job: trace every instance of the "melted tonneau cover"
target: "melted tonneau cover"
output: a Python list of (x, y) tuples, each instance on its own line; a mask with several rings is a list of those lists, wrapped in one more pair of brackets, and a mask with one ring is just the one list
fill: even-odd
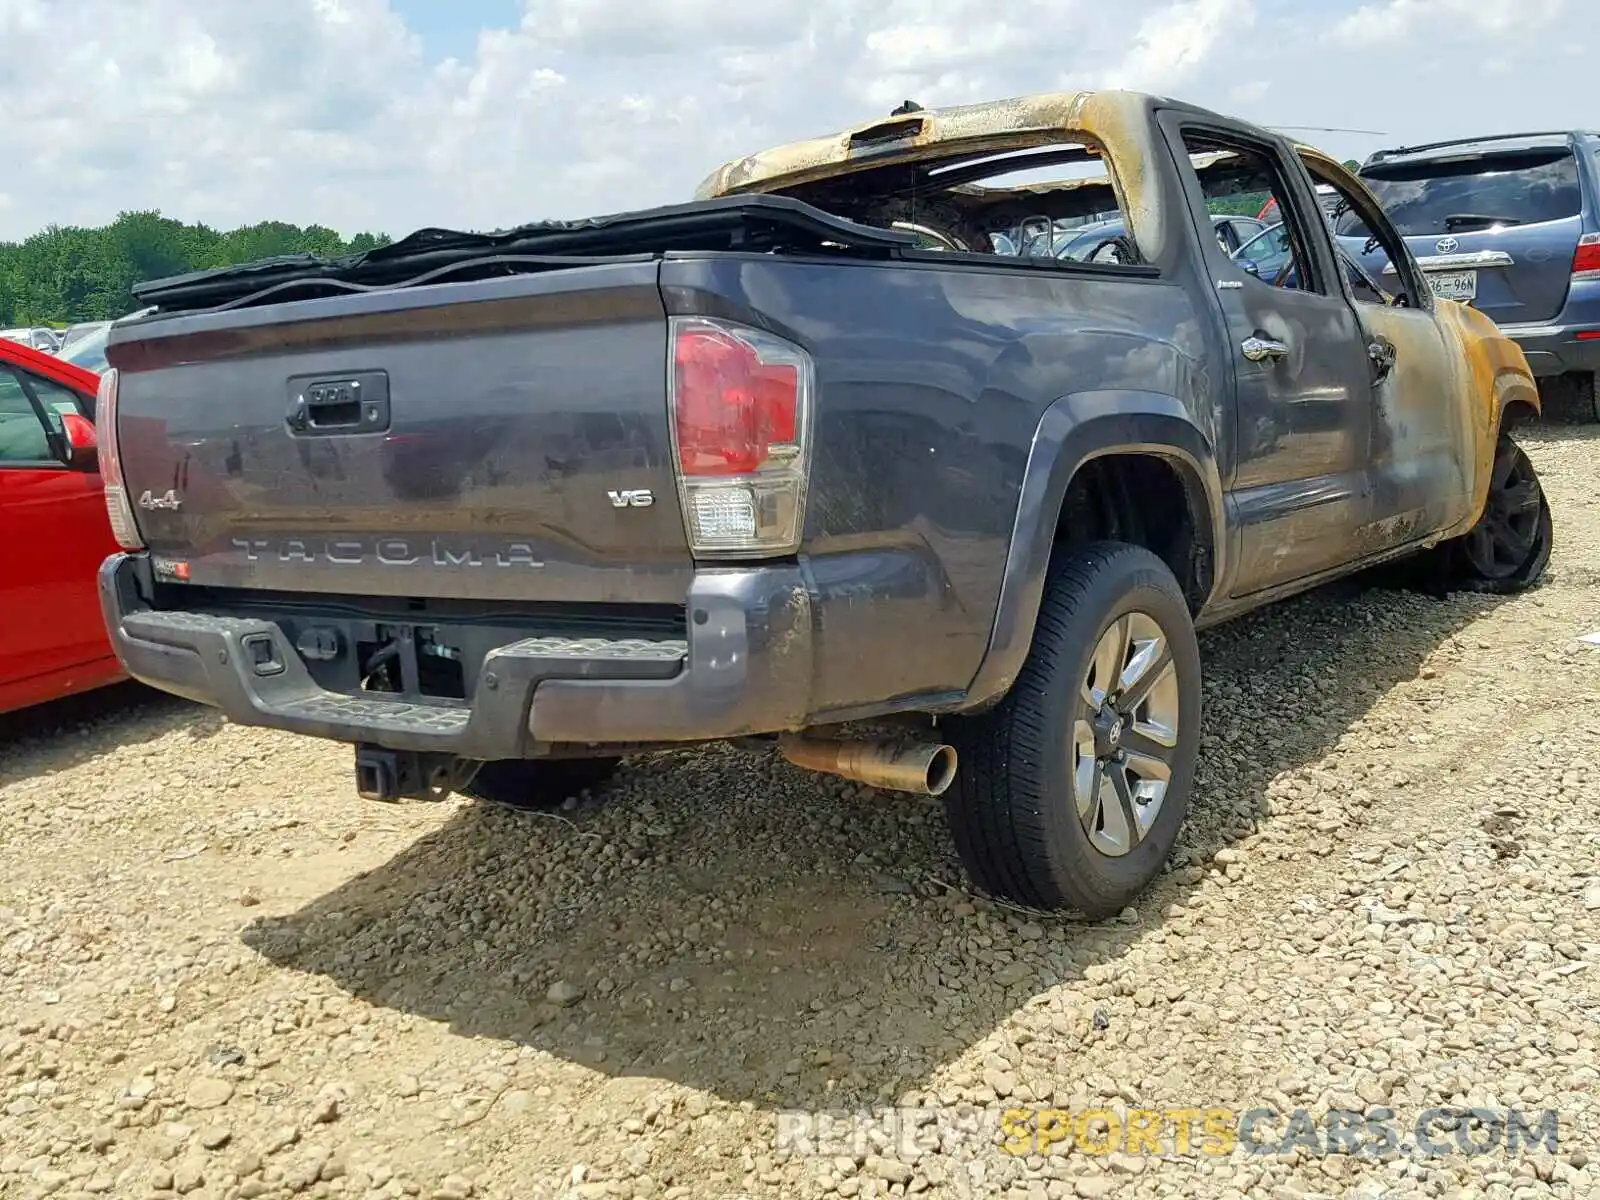
[(489, 235), (427, 227), (394, 243), (353, 255), (332, 259), (305, 252), (144, 282), (132, 288), (139, 300), (169, 313), (229, 304), (287, 284), (321, 282), (340, 290), (391, 287), (458, 264), (493, 258), (515, 258), (522, 269), (579, 265), (584, 257), (727, 249), (817, 249), (825, 242), (858, 249), (903, 249), (916, 245), (915, 235), (850, 222), (794, 198), (768, 195), (740, 195), (569, 221), (540, 221)]

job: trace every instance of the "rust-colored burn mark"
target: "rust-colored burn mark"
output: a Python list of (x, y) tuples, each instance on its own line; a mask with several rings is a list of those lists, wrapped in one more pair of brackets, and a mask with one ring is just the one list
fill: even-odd
[(1528, 405), (1535, 413), (1540, 411), (1540, 397), (1521, 348), (1499, 330), (1492, 320), (1474, 308), (1450, 301), (1440, 301), (1438, 307), (1441, 321), (1454, 330), (1463, 353), (1470, 382), (1474, 436), (1474, 492), (1470, 518), (1456, 532), (1464, 532), (1477, 522), (1486, 503), (1499, 434), (1506, 411), (1514, 404)]
[[(1442, 405), (1456, 405), (1465, 413), (1471, 438), (1466, 516), (1440, 536), (1447, 538), (1464, 533), (1476, 524), (1486, 504), (1498, 439), (1507, 411), (1514, 405), (1525, 405), (1537, 414), (1541, 409), (1537, 388), (1521, 348), (1479, 310), (1452, 301), (1437, 300), (1433, 322), (1417, 320), (1414, 309), (1362, 307), (1372, 329), (1396, 343), (1396, 368), (1387, 388), (1398, 408), (1388, 415), (1402, 438), (1408, 425), (1449, 420), (1450, 414)], [(1297, 143), (1295, 149), (1314, 174), (1368, 200), (1373, 208), (1381, 211), (1383, 205), (1360, 178), (1317, 148)], [(1439, 381), (1407, 369), (1407, 363), (1425, 364), (1430, 358), (1418, 339), (1443, 335), (1447, 356), (1456, 368), (1446, 395), (1440, 395)]]
[(922, 111), (906, 124), (907, 136), (901, 138), (858, 140), (892, 123), (876, 120), (836, 133), (772, 148), (719, 167), (697, 189), (696, 198), (710, 198), (742, 192), (771, 192), (873, 166), (965, 154), (1027, 149), (1062, 141), (1063, 130), (1073, 127), (1067, 118), (1081, 93), (1065, 93)]
[[(1106, 163), (1109, 185), (1142, 253), (1151, 260), (1161, 253), (1164, 240), (1148, 175), (1154, 155), (1145, 95), (1120, 91), (1081, 91), (1033, 95), (973, 105), (928, 110), (865, 123), (841, 132), (773, 148), (727, 163), (710, 174), (695, 191), (697, 200), (743, 193), (790, 192), (871, 169), (1079, 144)], [(960, 188), (945, 193), (941, 200), (952, 223), (970, 228), (979, 212), (996, 215), (1027, 196), (1044, 196), (1092, 186), (1107, 187), (1106, 178), (1030, 185), (1020, 188)], [(908, 212), (885, 212), (891, 219), (918, 219)]]

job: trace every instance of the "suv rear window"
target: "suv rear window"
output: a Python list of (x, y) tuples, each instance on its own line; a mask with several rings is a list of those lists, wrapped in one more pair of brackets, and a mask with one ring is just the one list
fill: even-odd
[[(1582, 207), (1577, 161), (1569, 149), (1554, 148), (1531, 151), (1507, 152), (1389, 164), (1380, 163), (1362, 168), (1360, 173), (1402, 235), (1432, 235), (1485, 229), (1497, 223), (1522, 224), (1552, 221), (1577, 215)], [(1357, 214), (1347, 212), (1336, 229), (1340, 235), (1362, 235), (1367, 231)]]

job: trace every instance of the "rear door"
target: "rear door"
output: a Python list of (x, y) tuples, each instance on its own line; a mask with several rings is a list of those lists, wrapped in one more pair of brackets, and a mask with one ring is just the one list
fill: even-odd
[[(1378, 197), (1390, 221), (1404, 238), (1437, 295), (1469, 303), (1502, 325), (1552, 321), (1565, 306), (1576, 248), (1584, 229), (1584, 202), (1578, 162), (1567, 138), (1480, 144), (1467, 150), (1398, 157), (1366, 165), (1359, 174)], [(1336, 232), (1367, 245), (1368, 230), (1354, 212), (1341, 219)], [(1375, 274), (1388, 263), (1379, 250), (1366, 250), (1368, 267)]]
[[(1368, 471), (1373, 399), (1370, 367), (1359, 321), (1336, 279), (1330, 244), (1306, 178), (1276, 144), (1229, 123), (1196, 121), (1168, 113), (1163, 119), (1200, 229), (1208, 229), (1213, 206), (1227, 212), (1247, 198), (1256, 203), (1275, 199), (1289, 253), (1254, 274), (1224, 252), (1214, 237), (1200, 236), (1205, 266), (1227, 325), (1229, 360), (1218, 368), (1232, 372), (1235, 383), (1236, 465), (1229, 498), (1241, 535), (1230, 594), (1242, 596), (1294, 582), (1349, 563), (1354, 533), (1370, 518)], [(1197, 173), (1192, 155), (1208, 163)]]

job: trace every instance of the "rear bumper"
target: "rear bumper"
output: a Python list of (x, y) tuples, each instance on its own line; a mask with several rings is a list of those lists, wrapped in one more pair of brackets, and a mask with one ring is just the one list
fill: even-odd
[(1580, 340), (1579, 333), (1600, 333), (1600, 312), (1597, 312), (1595, 322), (1582, 325), (1502, 325), (1501, 331), (1516, 342), (1523, 350), (1533, 374), (1537, 377), (1548, 377), (1573, 372), (1600, 372), (1600, 339)]
[(220, 709), (238, 723), (273, 727), (318, 737), (487, 760), (536, 756), (552, 745), (612, 746), (707, 740), (797, 728), (806, 723), (812, 673), (811, 600), (799, 568), (788, 566), (703, 571), (689, 591), (686, 639), (529, 637), (498, 647), (484, 659), (468, 702), (417, 702), (375, 693), (348, 695), (320, 687), (278, 624), (268, 620), (150, 609), (142, 555), (116, 555), (104, 562), (99, 575), (100, 596), (113, 647), (129, 675), (152, 686)]

